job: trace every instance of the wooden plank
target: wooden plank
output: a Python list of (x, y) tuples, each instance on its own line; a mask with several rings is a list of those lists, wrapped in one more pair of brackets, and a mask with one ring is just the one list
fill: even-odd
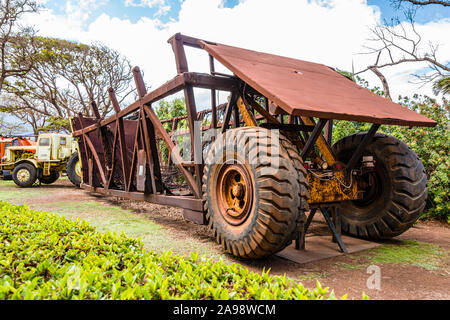
[[(143, 97), (118, 113), (100, 122), (101, 127), (107, 125), (136, 111), (139, 109), (141, 104), (148, 105), (156, 101), (160, 100), (181, 90), (184, 89), (186, 83), (190, 84), (194, 87), (205, 88), (209, 89), (213, 88), (217, 90), (226, 91), (232, 91), (238, 88), (239, 80), (235, 79), (213, 76), (206, 74), (192, 73), (188, 72), (186, 73), (177, 75), (177, 76)], [(74, 137), (80, 136), (83, 133), (87, 133), (96, 130), (96, 125), (92, 125), (81, 130), (77, 130), (72, 133)]]
[(176, 196), (160, 195), (148, 194), (140, 192), (128, 192), (120, 190), (116, 190), (112, 189), (106, 190), (105, 188), (97, 187), (97, 188), (86, 184), (82, 184), (82, 188), (87, 191), (105, 194), (124, 198), (136, 200), (145, 201), (157, 204), (189, 209), (195, 211), (203, 211), (203, 204), (204, 200), (199, 198), (184, 196)]
[[(321, 133), (317, 139), (316, 144), (320, 151), (324, 159), (328, 164), (329, 166), (333, 166), (336, 162), (336, 156), (335, 156), (333, 151), (328, 143), (322, 134)], [(314, 121), (308, 117), (301, 116), (302, 121), (307, 125), (315, 125)]]
[[(116, 157), (116, 152), (118, 136), (118, 126), (116, 125), (114, 132), (113, 144), (112, 153), (112, 160), (111, 169), (109, 175), (109, 177), (107, 177), (107, 184), (104, 188), (109, 189), (111, 186), (112, 181), (115, 169)], [(124, 177), (124, 184), (126, 187), (126, 181)]]
[(136, 133), (134, 141), (132, 159), (131, 157), (130, 176), (126, 189), (128, 191), (130, 191), (131, 186), (133, 178), (133, 174), (135, 167), (135, 162), (137, 150), (139, 149), (139, 140), (141, 127), (140, 122), (141, 113), (137, 122), (137, 124)]
[[(102, 146), (103, 153), (103, 157), (106, 170), (105, 178), (108, 176), (112, 169), (111, 169), (110, 165), (112, 164), (111, 147), (108, 140), (107, 133), (107, 127), (98, 125), (97, 127), (98, 129), (97, 131), (100, 137), (100, 142)], [(101, 120), (101, 117), (96, 103), (95, 101), (91, 101), (90, 105), (94, 115), (97, 122), (98, 124)], [(108, 187), (107, 181), (110, 179), (106, 179), (105, 186)]]
[(95, 148), (90, 138), (86, 135), (85, 136), (85, 140), (91, 152), (91, 154), (94, 158), (98, 171), (99, 174), (103, 184), (105, 186), (107, 182), (103, 168), (100, 161), (99, 157)]
[(181, 34), (177, 33), (171, 38), (167, 41), (172, 45), (172, 48), (174, 52), (178, 74), (185, 73), (183, 72), (188, 72), (188, 66), (186, 57), (183, 45), (183, 40)]
[[(127, 153), (127, 149), (125, 139), (125, 135), (123, 119), (121, 117), (117, 117), (116, 122), (116, 129), (118, 133), (119, 144), (121, 153), (122, 170), (123, 174), (124, 181), (124, 185), (127, 186), (130, 179), (130, 170), (129, 161)], [(120, 112), (120, 107), (114, 91), (111, 87), (108, 91), (109, 92), (109, 96), (117, 116)], [(114, 149), (114, 159), (115, 157), (115, 147)]]
[[(142, 98), (116, 114), (102, 121), (101, 121), (100, 125), (103, 126), (107, 125), (136, 111), (139, 109), (141, 104), (147, 104), (162, 99), (183, 89), (185, 84), (183, 75), (177, 75), (177, 76), (163, 85), (151, 92), (147, 94)], [(79, 136), (84, 133), (90, 132), (96, 129), (96, 125), (92, 125), (81, 130), (78, 130), (72, 133), (74, 137)]]
[[(158, 190), (156, 184), (156, 180), (162, 187), (162, 177), (160, 168), (160, 164), (156, 145), (155, 130), (153, 125), (151, 121), (147, 121), (147, 117), (143, 109), (144, 105), (140, 105), (140, 109), (142, 125), (145, 147), (147, 155), (147, 160), (149, 165), (150, 171), (151, 180), (152, 188), (152, 192), (156, 194)], [(142, 75), (139, 68), (135, 67), (133, 70), (139, 97), (144, 97), (146, 94), (146, 89)]]
[[(211, 105), (212, 115), (211, 124), (211, 128), (216, 129), (217, 129), (217, 114), (216, 91), (215, 89), (211, 89)], [(215, 70), (214, 59), (212, 55), (209, 55), (210, 68), (210, 72), (211, 74), (215, 72)]]
[(136, 176), (136, 190), (140, 192), (145, 192), (146, 175), (146, 171), (147, 163), (146, 154), (145, 150), (139, 150), (137, 153), (137, 157), (138, 161), (137, 168), (138, 168)]
[(157, 116), (151, 108), (147, 106), (144, 106), (144, 109), (155, 128), (158, 131), (166, 145), (169, 150), (169, 154), (175, 158), (174, 161), (177, 167), (185, 177), (187, 182), (190, 189), (197, 198), (201, 198), (201, 191), (191, 173), (187, 169), (182, 166), (183, 160), (179, 152), (174, 152), (175, 146), (169, 135), (162, 125)]
[(193, 222), (197, 224), (202, 225), (206, 224), (206, 218), (204, 212), (200, 211), (195, 211), (188, 209), (183, 209), (182, 212), (182, 214), (185, 220)]
[(224, 120), (222, 125), (222, 129), (221, 132), (223, 133), (228, 129), (231, 116), (235, 102), (238, 96), (238, 94), (237, 93), (233, 91), (231, 95), (230, 99), (225, 110)]

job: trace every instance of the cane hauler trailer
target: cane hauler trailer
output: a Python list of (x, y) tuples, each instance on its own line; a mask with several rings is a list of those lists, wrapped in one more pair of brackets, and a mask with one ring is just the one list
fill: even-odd
[[(80, 114), (72, 120), (73, 136), (78, 138), (82, 163), (83, 188), (89, 191), (183, 208), (184, 219), (209, 225), (218, 243), (228, 252), (241, 258), (262, 258), (280, 251), (295, 240), (298, 248), (303, 247), (305, 233), (316, 211), (322, 212), (342, 250), (346, 248), (339, 237), (339, 229), (350, 235), (371, 239), (382, 239), (397, 236), (412, 226), (425, 206), (427, 178), (422, 163), (406, 144), (392, 137), (376, 133), (381, 124), (408, 126), (435, 126), (434, 121), (366, 90), (324, 65), (233, 47), (177, 34), (169, 39), (175, 55), (177, 76), (151, 92), (147, 92), (140, 70), (136, 67), (133, 71), (139, 99), (121, 111), (113, 89), (108, 90), (116, 114), (106, 119), (101, 119), (95, 103), (91, 104), (95, 118), (87, 118)], [(185, 99), (188, 144), (181, 148), (174, 129), (169, 133), (164, 126), (168, 121), (176, 130), (176, 124), (182, 117), (171, 119), (159, 119), (152, 106), (159, 100), (183, 90)], [(334, 144), (330, 144), (333, 120), (347, 120), (373, 123), (369, 131), (348, 136)], [(210, 66), (210, 74), (189, 72), (184, 46), (206, 51)], [(211, 89), (211, 110), (198, 112), (193, 88)], [(229, 92), (228, 104), (216, 106), (217, 90)], [(176, 185), (169, 183), (171, 176), (178, 174), (186, 188), (182, 193)], [(231, 71), (232, 75), (216, 72), (216, 60)], [(206, 114), (211, 117), (210, 124), (200, 122)], [(163, 160), (163, 145), (171, 159)], [(205, 142), (207, 128), (211, 138)]]

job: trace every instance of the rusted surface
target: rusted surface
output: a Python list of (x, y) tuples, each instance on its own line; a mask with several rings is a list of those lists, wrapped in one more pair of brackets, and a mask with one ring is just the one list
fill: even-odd
[[(108, 91), (115, 111), (111, 117), (102, 120), (95, 104), (91, 105), (95, 119), (87, 118), (80, 114), (77, 118), (72, 119), (73, 136), (78, 138), (80, 145), (80, 155), (83, 166), (83, 188), (90, 191), (184, 208), (186, 218), (201, 223), (205, 223), (202, 188), (203, 164), (202, 153), (206, 144), (192, 144), (197, 137), (194, 133), (195, 121), (204, 121), (207, 114), (211, 113), (211, 124), (201, 126), (201, 130), (216, 128), (224, 132), (230, 127), (265, 125), (281, 131), (300, 151), (311, 150), (305, 154), (319, 172), (323, 169), (324, 159), (329, 166), (335, 163), (329, 142), (322, 135), (322, 129), (330, 118), (384, 123), (433, 126), (435, 122), (371, 93), (322, 65), (215, 44), (176, 34), (170, 41), (176, 57), (177, 76), (151, 92), (147, 92), (142, 76), (138, 68), (133, 69), (139, 99), (122, 110), (112, 89)], [(246, 219), (252, 201), (247, 183), (243, 184), (231, 175), (224, 175), (224, 192), (219, 192), (224, 200), (223, 212), (236, 224)], [(357, 191), (356, 183), (342, 191), (336, 191), (343, 185), (336, 180), (328, 184), (317, 178), (311, 185), (312, 204), (355, 199)], [(157, 101), (177, 92), (184, 92), (186, 103), (186, 116), (163, 120), (159, 119), (153, 108)], [(205, 49), (209, 52), (210, 74), (189, 72), (184, 50), (185, 45)], [(193, 88), (205, 88), (211, 90), (212, 108), (198, 113)], [(191, 151), (185, 155), (189, 157), (183, 160), (176, 137), (182, 134), (191, 137)], [(236, 77), (215, 72), (214, 59), (218, 60), (234, 72)], [(230, 96), (227, 104), (216, 106), (216, 90), (229, 92)], [(163, 143), (167, 149), (165, 155), (160, 151)], [(179, 130), (181, 120), (188, 125)], [(161, 166), (167, 166), (170, 170), (161, 172)], [(165, 130), (164, 124), (172, 129), (172, 133)], [(317, 125), (312, 116), (320, 117)], [(344, 177), (339, 175), (339, 179), (345, 182)]]
[(307, 202), (311, 204), (317, 204), (330, 203), (351, 200), (356, 200), (361, 198), (362, 194), (359, 190), (357, 181), (352, 178), (346, 179), (343, 171), (338, 171), (334, 173), (334, 178), (321, 178), (321, 172), (314, 174), (311, 172), (308, 173), (307, 178), (309, 182), (310, 199)]
[(382, 124), (391, 124), (413, 126), (435, 126), (436, 122), (426, 117), (368, 91), (342, 76), (327, 66), (310, 62), (253, 51), (225, 45), (201, 42), (204, 49), (248, 84), (272, 101), (287, 113), (293, 115), (368, 122)]

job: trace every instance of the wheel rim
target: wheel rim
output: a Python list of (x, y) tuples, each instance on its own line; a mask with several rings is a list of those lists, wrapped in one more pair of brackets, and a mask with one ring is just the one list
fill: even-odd
[(30, 178), (30, 172), (26, 169), (19, 169), (17, 173), (17, 179), (21, 182), (27, 182)]
[(252, 209), (253, 193), (253, 189), (250, 177), (245, 167), (240, 164), (224, 164), (219, 171), (218, 178), (217, 198), (220, 212), (227, 222), (232, 225), (240, 225), (246, 221)]
[(375, 169), (362, 175), (362, 184), (361, 188), (363, 192), (363, 196), (361, 199), (352, 201), (357, 207), (363, 208), (370, 205), (375, 202), (379, 200), (383, 197), (383, 191), (388, 183), (389, 179), (386, 168), (383, 166), (376, 156), (372, 154), (375, 160)]
[(77, 175), (81, 177), (82, 174), (81, 169), (81, 162), (80, 160), (76, 162), (75, 167), (75, 171)]

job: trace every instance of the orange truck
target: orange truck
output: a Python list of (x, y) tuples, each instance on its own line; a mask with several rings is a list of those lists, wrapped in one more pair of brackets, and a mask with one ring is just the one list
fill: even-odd
[[(0, 164), (3, 164), (6, 160), (6, 150), (8, 147), (15, 146), (32, 146), (36, 145), (36, 142), (30, 139), (30, 137), (15, 136), (12, 137), (0, 136)], [(11, 180), (12, 178), (11, 173), (7, 170), (0, 170), (0, 179), (7, 180)], [(35, 150), (31, 150), (29, 151), (35, 152)]]

